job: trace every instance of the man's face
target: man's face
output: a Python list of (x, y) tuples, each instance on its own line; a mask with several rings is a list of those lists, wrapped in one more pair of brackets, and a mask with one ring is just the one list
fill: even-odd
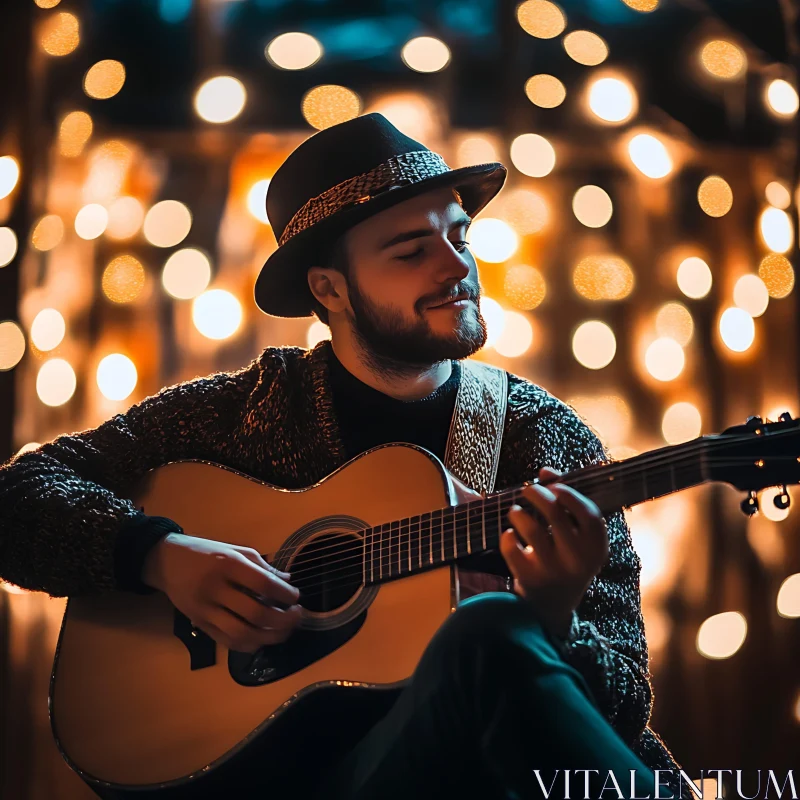
[(480, 349), (486, 341), (486, 326), (478, 307), (480, 292), (476, 262), (467, 248), (466, 236), (470, 221), (449, 188), (426, 193), (403, 202), (364, 221), (347, 232), (345, 242), (349, 271), (347, 283), (348, 306), (345, 310), (354, 333), (364, 347), (381, 361), (402, 365), (427, 366), (449, 359), (463, 359)]

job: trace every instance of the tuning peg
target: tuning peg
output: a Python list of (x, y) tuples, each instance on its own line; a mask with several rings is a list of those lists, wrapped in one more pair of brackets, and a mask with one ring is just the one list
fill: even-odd
[(792, 417), (790, 412), (787, 411), (780, 414), (779, 419), (780, 422), (788, 422), (792, 421)]
[(755, 415), (753, 416), (749, 416), (746, 420), (746, 427), (751, 430), (757, 430), (763, 423), (763, 419), (759, 416)]
[(788, 509), (791, 503), (791, 499), (785, 484), (780, 487), (782, 492), (774, 497), (773, 502), (776, 508), (783, 510)]
[(759, 501), (755, 491), (751, 491), (747, 497), (743, 500), (740, 505), (742, 512), (748, 516), (752, 516), (759, 511)]

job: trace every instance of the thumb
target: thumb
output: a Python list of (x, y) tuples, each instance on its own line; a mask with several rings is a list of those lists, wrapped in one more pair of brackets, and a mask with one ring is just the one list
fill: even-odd
[(241, 555), (245, 556), (250, 561), (285, 580), (289, 579), (291, 574), (278, 569), (274, 566), (266, 561), (258, 552), (252, 548), (242, 547), (244, 548), (238, 548)]

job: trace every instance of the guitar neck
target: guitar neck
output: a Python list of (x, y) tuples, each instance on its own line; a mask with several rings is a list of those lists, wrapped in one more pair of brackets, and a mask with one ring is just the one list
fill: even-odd
[[(489, 495), (481, 499), (382, 524), (366, 530), (364, 540), (364, 584), (377, 584), (445, 565), (485, 552), (498, 549), (500, 534), (510, 526), (506, 516), (512, 504), (520, 501), (522, 486)], [(621, 461), (594, 465), (570, 472), (556, 479), (592, 499), (605, 515), (645, 501), (670, 494), (702, 483), (709, 479), (704, 466), (707, 451), (725, 437), (707, 436), (683, 444), (662, 448)]]

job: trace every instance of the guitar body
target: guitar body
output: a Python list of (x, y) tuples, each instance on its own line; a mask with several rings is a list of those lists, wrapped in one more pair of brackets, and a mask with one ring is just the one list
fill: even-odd
[[(329, 709), (362, 708), (377, 721), (414, 670), (426, 646), (457, 603), (457, 571), (443, 566), (398, 580), (368, 587), (360, 581), (338, 584), (323, 598), (310, 596), (303, 625), (285, 644), (263, 649), (259, 658), (229, 651), (192, 627), (162, 593), (141, 596), (130, 593), (70, 598), (62, 624), (51, 681), (50, 708), (54, 736), (67, 762), (99, 795), (110, 797), (185, 797), (220, 796), (220, 776), (251, 774), (282, 776), (289, 786), (309, 763), (292, 756), (289, 747), (301, 708), (317, 706), (315, 730), (299, 742), (333, 739), (340, 723)], [(218, 465), (196, 461), (175, 462), (151, 471), (133, 497), (145, 513), (173, 518), (191, 535), (252, 547), (282, 569), (295, 572), (324, 564), (328, 555), (356, 549), (362, 542), (357, 530), (455, 504), (465, 491), (432, 454), (411, 445), (387, 445), (364, 453), (313, 487), (296, 491), (279, 489)]]

